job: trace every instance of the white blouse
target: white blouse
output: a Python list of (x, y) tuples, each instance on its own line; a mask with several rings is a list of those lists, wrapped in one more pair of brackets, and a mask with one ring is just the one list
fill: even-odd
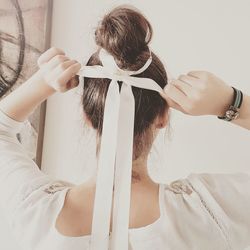
[[(129, 229), (130, 250), (197, 250), (240, 250), (250, 246), (250, 175), (239, 173), (237, 174), (191, 174), (185, 179), (181, 179), (168, 184), (160, 184), (159, 196), (160, 216), (155, 222), (145, 227)], [(25, 250), (89, 250), (90, 236), (70, 237), (61, 235), (55, 228), (56, 219), (64, 204), (66, 193), (74, 185), (69, 183), (52, 178), (40, 171), (35, 162), (30, 159), (22, 145), (18, 141), (16, 136), (24, 122), (15, 121), (1, 111), (0, 113), (0, 206), (12, 228), (14, 235), (21, 247)]]

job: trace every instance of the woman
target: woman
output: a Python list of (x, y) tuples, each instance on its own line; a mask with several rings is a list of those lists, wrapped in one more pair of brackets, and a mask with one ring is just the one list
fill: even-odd
[[(233, 100), (234, 90), (217, 77), (207, 72), (191, 72), (167, 85), (167, 75), (163, 65), (156, 55), (152, 53), (152, 62), (136, 78), (152, 78), (165, 92), (160, 94), (154, 91), (132, 87), (135, 102), (133, 162), (132, 170), (131, 201), (129, 223), (129, 249), (243, 249), (250, 244), (250, 218), (249, 214), (250, 204), (250, 178), (245, 174), (226, 175), (214, 174), (189, 175), (186, 179), (175, 181), (171, 185), (154, 183), (149, 176), (147, 170), (147, 159), (155, 136), (159, 130), (167, 126), (169, 117), (168, 112), (169, 106), (191, 115), (214, 115), (223, 117)], [(38, 62), (40, 69), (25, 83), (6, 97), (0, 103), (0, 165), (1, 205), (21, 246), (25, 249), (39, 250), (46, 249), (75, 249), (106, 249), (106, 245), (101, 248), (94, 248), (90, 244), (96, 185), (95, 177), (80, 185), (75, 185), (51, 178), (40, 171), (22, 148), (15, 135), (33, 110), (56, 91), (65, 92), (77, 86), (79, 82), (75, 76), (79, 73), (81, 66), (78, 62), (69, 58), (59, 49), (51, 48), (42, 55)], [(129, 8), (121, 7), (115, 9), (105, 16), (96, 32), (96, 40), (99, 50), (92, 55), (87, 64), (88, 66), (103, 65), (105, 61), (100, 59), (101, 49), (105, 50), (121, 69), (135, 71), (141, 69), (150, 56), (148, 45), (152, 36), (152, 27), (142, 14)], [(98, 156), (103, 129), (104, 107), (111, 78), (84, 77), (83, 109), (86, 122), (97, 131)], [(250, 130), (250, 96), (244, 95), (239, 117), (232, 117), (232, 122)], [(120, 88), (122, 83), (118, 81)]]

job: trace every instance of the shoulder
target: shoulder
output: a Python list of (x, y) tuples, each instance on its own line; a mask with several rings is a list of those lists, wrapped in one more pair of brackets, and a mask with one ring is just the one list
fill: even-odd
[(191, 173), (185, 178), (178, 179), (173, 181), (168, 184), (164, 184), (165, 191), (170, 191), (176, 194), (185, 194), (190, 195), (194, 192), (200, 196), (205, 197), (205, 198), (211, 196), (218, 201), (222, 200), (224, 201), (228, 200), (231, 201), (232, 197), (237, 196), (237, 198), (248, 197), (250, 198), (250, 175), (246, 173), (242, 173), (226, 174), (218, 173), (214, 174), (208, 173), (201, 173), (197, 174), (195, 173)]
[(73, 183), (61, 180), (57, 180), (56, 182), (55, 180), (53, 181), (52, 182), (47, 184), (48, 185), (43, 186), (42, 191), (48, 194), (53, 194), (60, 191), (64, 190), (66, 188), (72, 188), (76, 186)]
[[(226, 224), (229, 225), (232, 221), (234, 225), (240, 225), (241, 219), (245, 224), (248, 231), (250, 227), (250, 219), (249, 215), (250, 205), (250, 178), (249, 174), (245, 173), (223, 174), (212, 174), (204, 173), (202, 174), (192, 174), (187, 177), (193, 189), (200, 199), (204, 206), (214, 213), (219, 218)], [(228, 228), (233, 228), (232, 226), (228, 226)]]
[(12, 223), (12, 230), (17, 240), (19, 240), (22, 246), (29, 249), (35, 249), (38, 243), (42, 243), (46, 239), (53, 228), (57, 217), (63, 207), (67, 190), (74, 185), (71, 183), (60, 180), (51, 180), (51, 181), (30, 192), (20, 204), (17, 209), (13, 217)]
[(213, 174), (207, 173), (203, 173), (199, 174), (190, 174), (187, 178), (187, 179), (192, 185), (198, 189), (202, 189), (203, 190), (204, 188), (214, 193), (229, 191), (231, 190), (231, 192), (242, 191), (248, 187), (248, 191), (250, 187), (250, 175), (246, 173), (237, 173), (229, 174), (217, 173)]
[[(217, 225), (225, 239), (233, 246), (233, 249), (242, 249), (250, 243), (249, 235), (250, 227), (250, 218), (249, 214), (250, 208), (250, 177), (248, 173), (220, 174), (201, 173), (203, 174), (189, 174), (186, 178), (173, 181), (169, 185), (164, 184), (167, 202), (166, 203), (169, 208), (173, 207), (173, 211), (183, 210), (182, 214), (186, 214), (185, 211), (192, 212), (188, 214), (188, 218), (191, 218), (195, 213), (196, 217), (200, 214), (204, 220), (212, 220), (216, 226)], [(178, 213), (178, 218), (180, 217)]]
[(182, 178), (184, 179), (177, 179), (173, 181), (168, 184), (164, 183), (166, 184), (163, 185), (166, 192), (172, 192), (176, 194), (185, 194), (189, 195), (192, 194), (193, 190), (192, 186), (188, 180), (188, 179), (184, 178), (186, 179)]
[[(38, 219), (44, 219), (43, 216), (53, 217), (53, 214), (56, 214), (58, 209), (63, 205), (67, 190), (75, 186), (71, 183), (60, 180), (51, 180), (45, 184), (36, 187), (30, 186), (30, 189), (23, 198), (22, 202), (20, 204), (16, 210), (13, 219), (16, 221), (21, 220), (25, 217), (34, 216)], [(29, 222), (27, 219), (27, 225)], [(46, 221), (49, 222), (49, 220)]]

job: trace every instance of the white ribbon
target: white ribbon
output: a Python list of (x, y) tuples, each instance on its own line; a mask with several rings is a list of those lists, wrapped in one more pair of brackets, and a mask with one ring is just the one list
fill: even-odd
[[(107, 94), (104, 111), (102, 136), (98, 164), (95, 199), (92, 224), (91, 241), (90, 250), (128, 250), (128, 245), (129, 241), (128, 236), (130, 206), (131, 184), (132, 167), (134, 119), (135, 109), (135, 102), (131, 86), (156, 91), (160, 93), (164, 93), (162, 88), (153, 80), (148, 78), (141, 78), (130, 75), (138, 75), (148, 68), (152, 61), (151, 56), (143, 67), (137, 71), (126, 71), (119, 68), (116, 63), (113, 57), (101, 48), (99, 56), (103, 66), (83, 66), (77, 75), (92, 78), (107, 78), (111, 80)], [(113, 213), (112, 222), (112, 237), (110, 242), (109, 238), (111, 213)], [(120, 93), (117, 81), (123, 81)], [(114, 189), (114, 198), (113, 195), (113, 187)]]

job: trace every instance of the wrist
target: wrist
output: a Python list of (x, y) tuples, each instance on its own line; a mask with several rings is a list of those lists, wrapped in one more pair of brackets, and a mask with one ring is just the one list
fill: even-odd
[(224, 90), (222, 96), (220, 106), (218, 107), (218, 111), (216, 112), (216, 116), (224, 116), (226, 112), (232, 103), (234, 99), (234, 91), (232, 87), (227, 85)]
[(232, 87), (232, 88), (234, 92), (233, 98), (233, 102), (230, 105), (230, 106), (223, 116), (218, 116), (218, 118), (227, 121), (232, 121), (238, 118), (240, 113), (239, 113), (243, 100), (243, 95), (242, 91), (239, 90), (234, 87)]
[(48, 84), (43, 76), (43, 72), (40, 70), (38, 70), (32, 77), (30, 80), (33, 82), (34, 81), (40, 90), (41, 92), (45, 97), (45, 99), (51, 95), (52, 95), (57, 92), (53, 87)]

